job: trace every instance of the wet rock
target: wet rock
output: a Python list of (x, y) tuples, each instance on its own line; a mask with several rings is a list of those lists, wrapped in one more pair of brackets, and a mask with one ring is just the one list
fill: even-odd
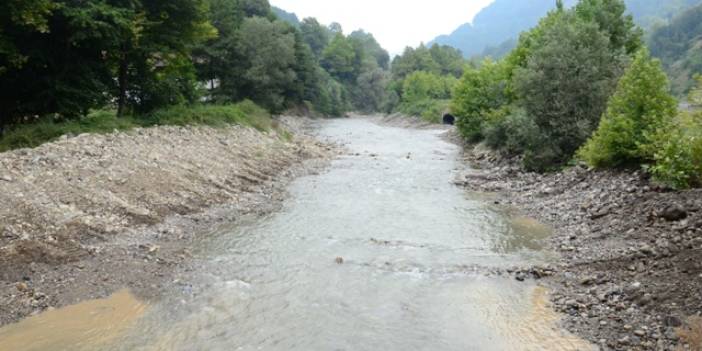
[(680, 205), (675, 204), (667, 207), (661, 212), (660, 216), (668, 221), (678, 221), (687, 218), (688, 214), (686, 210)]
[(666, 316), (663, 321), (664, 325), (668, 327), (672, 327), (676, 328), (682, 326), (683, 324), (682, 320), (679, 318), (675, 316)]

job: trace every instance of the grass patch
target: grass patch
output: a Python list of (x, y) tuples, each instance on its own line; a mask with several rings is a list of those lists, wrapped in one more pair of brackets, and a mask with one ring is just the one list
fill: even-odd
[(0, 139), (0, 152), (21, 148), (31, 148), (55, 140), (64, 135), (77, 135), (85, 133), (91, 133), (104, 134), (119, 131), (129, 130), (138, 127), (148, 127), (160, 125), (175, 125), (179, 126), (194, 125), (205, 125), (215, 127), (221, 127), (234, 124), (252, 127), (260, 131), (267, 131), (273, 129), (273, 122), (269, 113), (264, 109), (249, 101), (244, 101), (236, 104), (222, 105), (175, 106), (155, 111), (149, 115), (117, 117), (115, 111), (103, 110), (94, 111), (82, 118), (73, 120), (58, 120), (52, 117), (43, 117), (32, 123), (19, 125), (10, 128)]

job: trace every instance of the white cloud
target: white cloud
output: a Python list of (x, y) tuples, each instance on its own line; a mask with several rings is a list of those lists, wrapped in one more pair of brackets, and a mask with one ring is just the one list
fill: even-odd
[(494, 0), (434, 0), (430, 1), (372, 0), (270, 0), (271, 4), (290, 12), (295, 12), (301, 19), (305, 17), (315, 17), (324, 24), (339, 22), (344, 28), (345, 34), (357, 29), (363, 29), (373, 34), (383, 47), (393, 54), (401, 53), (405, 46), (416, 46), (421, 42), (426, 42), (441, 34), (448, 34), (463, 23), (470, 22), (478, 11)]

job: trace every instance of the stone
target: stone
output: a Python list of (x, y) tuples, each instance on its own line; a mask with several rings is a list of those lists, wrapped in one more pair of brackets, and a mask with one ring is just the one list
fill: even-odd
[(679, 205), (675, 204), (667, 207), (661, 212), (660, 216), (668, 221), (677, 221), (685, 219), (688, 215), (685, 209)]
[(666, 316), (663, 321), (664, 325), (668, 327), (672, 327), (676, 328), (682, 326), (683, 323), (681, 319), (675, 316)]

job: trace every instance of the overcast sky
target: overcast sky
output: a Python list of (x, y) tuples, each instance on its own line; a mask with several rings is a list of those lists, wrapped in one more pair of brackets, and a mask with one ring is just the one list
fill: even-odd
[(441, 34), (448, 34), (463, 23), (470, 22), (478, 11), (494, 0), (270, 0), (271, 4), (287, 11), (296, 13), (300, 19), (307, 17), (316, 17), (321, 23), (339, 22), (347, 34), (354, 30), (361, 28), (373, 34), (383, 47), (393, 54), (401, 53), (405, 46), (416, 46), (421, 42), (426, 42)]

